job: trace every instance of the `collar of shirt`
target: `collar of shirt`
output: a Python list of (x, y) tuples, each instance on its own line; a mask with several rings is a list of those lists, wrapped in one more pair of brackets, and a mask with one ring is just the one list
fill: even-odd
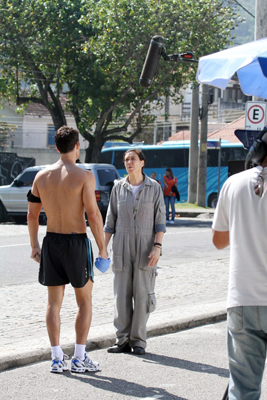
[[(152, 184), (152, 182), (150, 178), (145, 174), (143, 174), (145, 179), (144, 180), (141, 187), (146, 186), (144, 185), (148, 186), (151, 186)], [(129, 179), (127, 175), (123, 180), (122, 184), (129, 190), (131, 191), (131, 187), (128, 179)]]

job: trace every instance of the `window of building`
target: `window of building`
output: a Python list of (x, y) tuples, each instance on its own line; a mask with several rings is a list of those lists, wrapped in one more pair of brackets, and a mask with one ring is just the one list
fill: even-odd
[(54, 125), (50, 124), (48, 124), (47, 127), (47, 145), (50, 147), (54, 147), (55, 145), (55, 138), (54, 140), (55, 133), (55, 129)]

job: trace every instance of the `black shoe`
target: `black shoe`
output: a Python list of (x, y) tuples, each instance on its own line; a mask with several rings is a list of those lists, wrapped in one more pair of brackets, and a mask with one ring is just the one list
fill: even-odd
[(107, 352), (112, 353), (130, 353), (131, 351), (131, 347), (128, 342), (126, 342), (121, 345), (116, 344), (111, 347), (110, 346), (107, 350)]
[(137, 355), (144, 355), (145, 353), (145, 349), (141, 347), (137, 346), (136, 346), (134, 347), (133, 348), (133, 353)]

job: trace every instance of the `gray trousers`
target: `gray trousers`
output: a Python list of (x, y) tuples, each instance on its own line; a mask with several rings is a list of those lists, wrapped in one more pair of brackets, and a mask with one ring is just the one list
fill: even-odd
[(128, 341), (132, 347), (138, 346), (146, 349), (146, 341), (147, 337), (146, 326), (150, 313), (156, 309), (156, 299), (154, 291), (157, 272), (155, 267), (151, 268), (147, 267), (143, 269), (136, 267), (133, 263), (129, 263), (123, 271), (114, 271), (114, 294), (115, 302), (114, 325), (116, 329), (117, 343), (119, 346)]

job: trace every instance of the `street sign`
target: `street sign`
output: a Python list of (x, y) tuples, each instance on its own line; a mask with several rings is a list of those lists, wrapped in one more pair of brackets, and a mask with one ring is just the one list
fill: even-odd
[(219, 149), (221, 146), (221, 141), (219, 140), (208, 140), (207, 143), (207, 148), (210, 149)]
[(266, 124), (266, 107), (267, 103), (263, 102), (246, 102), (246, 108), (245, 129), (248, 130), (262, 130)]

